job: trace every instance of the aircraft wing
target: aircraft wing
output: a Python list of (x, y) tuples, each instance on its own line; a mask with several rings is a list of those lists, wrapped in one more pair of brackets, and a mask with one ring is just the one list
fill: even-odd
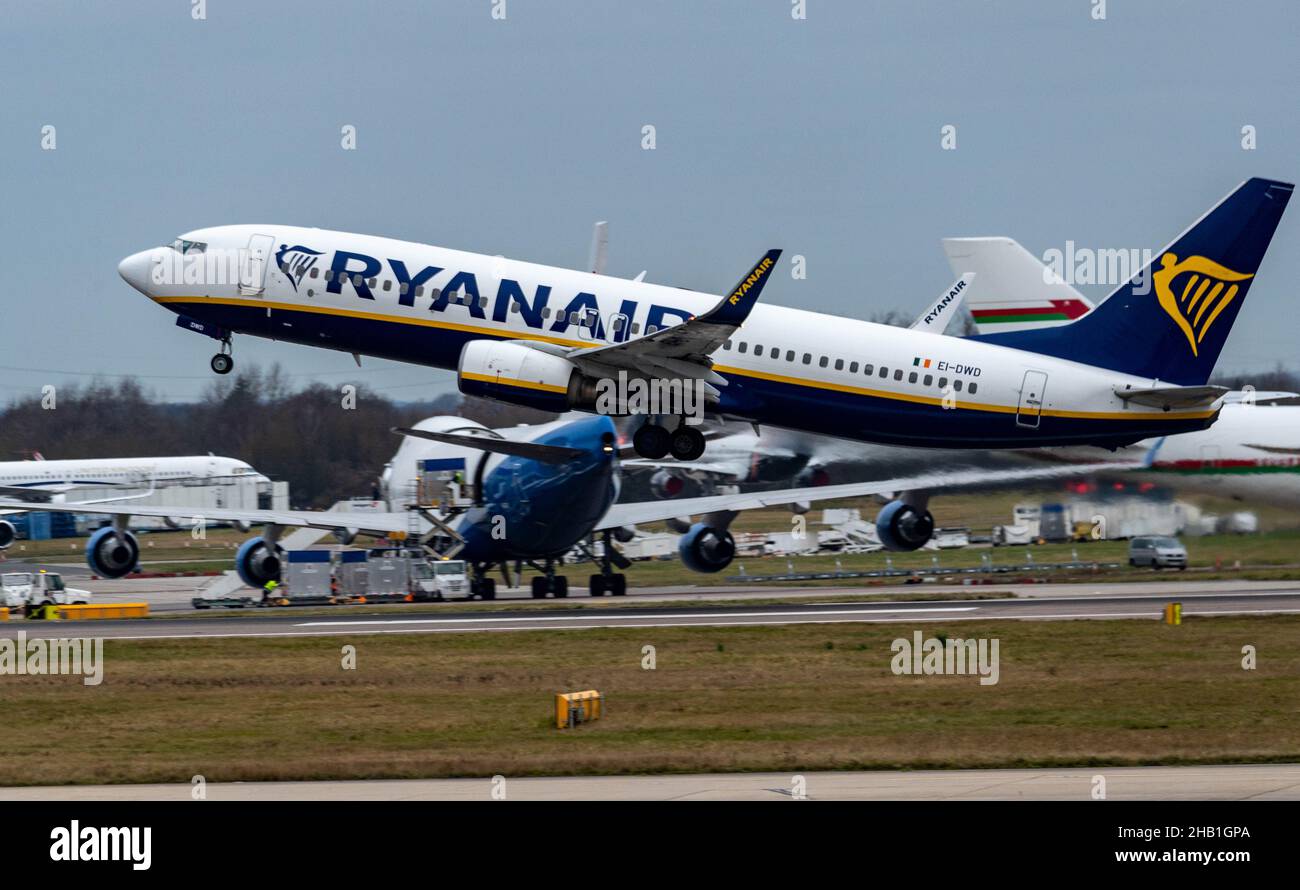
[(29, 488), (21, 486), (14, 486), (0, 485), (0, 494), (7, 498), (36, 502), (49, 501), (53, 496), (73, 490), (75, 486), (65, 485), (37, 488)]
[(920, 490), (935, 491), (962, 488), (993, 487), (1092, 473), (1143, 468), (1143, 461), (1124, 463), (1065, 464), (1036, 469), (1017, 469), (1001, 471), (974, 470), (889, 479), (875, 481), (746, 493), (614, 505), (597, 525), (597, 531), (682, 517), (818, 501)]
[(215, 522), (239, 522), (262, 525), (267, 524), (289, 527), (308, 527), (328, 530), (345, 529), (378, 534), (410, 531), (410, 518), (407, 513), (377, 512), (242, 510), (228, 509), (199, 509), (183, 507), (170, 507), (68, 503), (50, 504), (31, 504), (5, 499), (0, 501), (0, 510), (12, 509), (16, 511), (74, 513), (78, 514), (143, 516), (174, 519), (196, 517)]
[(657, 376), (669, 378), (702, 378), (712, 384), (725, 385), (725, 379), (713, 372), (710, 354), (721, 346), (747, 318), (774, 269), (781, 251), (773, 249), (768, 251), (720, 302), (707, 312), (684, 322), (622, 343), (576, 349), (566, 354), (567, 358), (590, 369), (599, 376), (611, 369), (625, 369), (637, 376)]
[(1115, 389), (1116, 396), (1123, 400), (1146, 406), (1166, 409), (1192, 407), (1212, 404), (1229, 392), (1227, 387), (1211, 385), (1202, 386), (1169, 386), (1141, 389)]

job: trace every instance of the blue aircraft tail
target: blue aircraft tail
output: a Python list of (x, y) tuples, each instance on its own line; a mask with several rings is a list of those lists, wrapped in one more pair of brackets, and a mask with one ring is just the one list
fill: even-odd
[(1072, 323), (1055, 327), (981, 335), (974, 339), (1102, 367), (1178, 385), (1202, 385), (1209, 378), (1293, 190), (1293, 184), (1252, 177), (1237, 188), (1155, 256), (1154, 262), (1121, 286), (1091, 312)]

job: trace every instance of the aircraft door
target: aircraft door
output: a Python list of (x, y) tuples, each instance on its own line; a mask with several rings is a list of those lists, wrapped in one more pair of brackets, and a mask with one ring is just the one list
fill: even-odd
[(1016, 418), (1017, 425), (1028, 428), (1038, 428), (1040, 420), (1047, 378), (1047, 373), (1031, 370), (1026, 372), (1022, 384)]
[(239, 290), (241, 295), (250, 296), (260, 296), (264, 293), (267, 268), (275, 241), (271, 235), (253, 234), (250, 239), (246, 252), (240, 263), (240, 273)]

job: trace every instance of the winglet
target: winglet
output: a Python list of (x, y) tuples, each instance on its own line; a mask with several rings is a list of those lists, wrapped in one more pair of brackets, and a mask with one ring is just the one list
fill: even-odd
[(738, 326), (743, 323), (756, 303), (767, 281), (771, 276), (782, 251), (778, 249), (770, 249), (746, 274), (716, 306), (699, 319), (711, 323)]

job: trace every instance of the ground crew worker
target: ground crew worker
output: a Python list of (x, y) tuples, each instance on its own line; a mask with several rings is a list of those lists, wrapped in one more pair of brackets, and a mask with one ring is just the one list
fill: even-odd
[(274, 579), (270, 579), (264, 586), (264, 601), (268, 601), (274, 598), (275, 593), (280, 585), (278, 581)]

